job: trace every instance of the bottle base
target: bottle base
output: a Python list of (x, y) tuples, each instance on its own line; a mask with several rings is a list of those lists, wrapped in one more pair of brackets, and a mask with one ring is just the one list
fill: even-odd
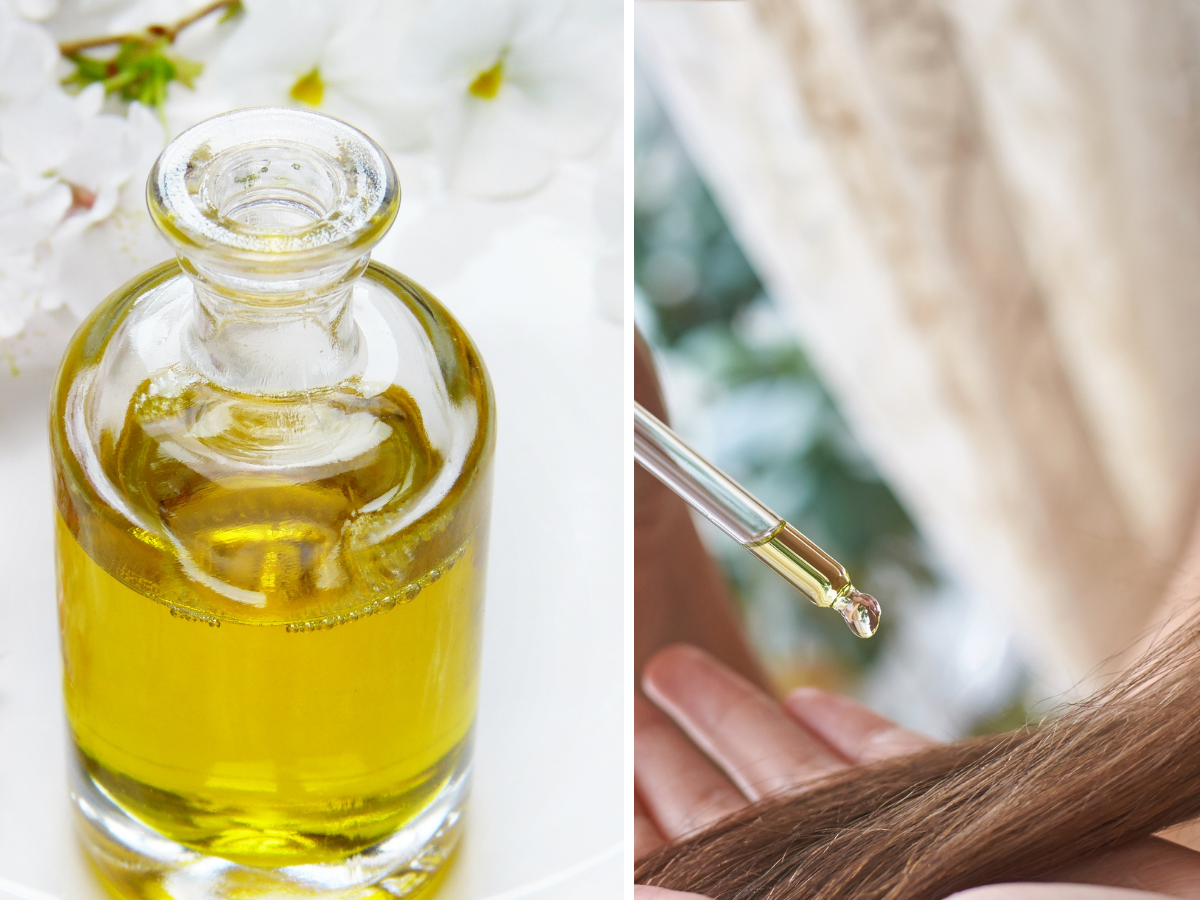
[(77, 761), (71, 765), (70, 792), (75, 807), (77, 830), (85, 849), (106, 885), (114, 895), (142, 900), (268, 900), (390, 900), (415, 897), (437, 883), (459, 840), (471, 766), (465, 758), (430, 805), (405, 827), (378, 844), (337, 863), (295, 865), (276, 868), (252, 867), (201, 853), (170, 840), (133, 817), (116, 804)]

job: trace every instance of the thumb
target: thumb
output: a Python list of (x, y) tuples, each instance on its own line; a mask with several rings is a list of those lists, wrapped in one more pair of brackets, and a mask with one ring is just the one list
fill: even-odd
[[(634, 900), (709, 900), (700, 895), (692, 893), (684, 893), (651, 886), (635, 885), (634, 890)], [(1138, 897), (1147, 898), (1158, 895), (1148, 895), (1139, 894)], [(1124, 900), (1124, 898), (1114, 898), (1114, 900)]]
[[(945, 900), (1171, 900), (1167, 895), (1120, 888), (1075, 884), (1053, 884), (1015, 883), (992, 885), (976, 888), (953, 894)], [(648, 895), (647, 900), (658, 900), (652, 895)]]

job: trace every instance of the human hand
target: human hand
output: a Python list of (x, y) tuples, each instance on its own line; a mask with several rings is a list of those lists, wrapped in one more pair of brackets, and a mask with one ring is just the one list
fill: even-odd
[[(798, 788), (834, 771), (931, 746), (933, 740), (902, 728), (849, 699), (811, 688), (799, 689), (779, 704), (700, 650), (677, 645), (661, 652), (647, 663), (643, 686), (652, 703), (635, 698), (635, 855), (640, 858), (665, 843), (673, 842), (769, 794)], [(1085, 858), (1053, 874), (1055, 879), (1075, 885), (996, 885), (956, 894), (956, 900), (1146, 900), (1157, 895), (1200, 899), (1200, 854), (1166, 841), (1150, 837), (1106, 853)], [(665, 893), (636, 900), (694, 900), (694, 895)], [(1142, 889), (1114, 891), (1079, 884)]]
[(697, 894), (673, 891), (657, 887), (638, 885), (634, 886), (634, 900), (709, 900)]

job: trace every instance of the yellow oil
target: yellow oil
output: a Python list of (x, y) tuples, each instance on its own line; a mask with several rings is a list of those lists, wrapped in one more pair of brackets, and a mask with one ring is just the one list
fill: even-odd
[[(122, 427), (101, 434), (96, 457), (104, 478), (133, 512), (121, 517), (95, 490), (67, 439), (56, 438), (59, 595), (66, 709), (80, 761), (96, 784), (129, 813), (168, 838), (208, 854), (259, 867), (336, 861), (385, 839), (425, 809), (468, 754), (477, 690), (491, 441), (478, 441), (453, 488), (431, 511), (398, 530), (391, 526), (434, 482), (445, 463), (425, 436), (419, 409), (398, 386), (369, 397), (355, 383), (305, 397), (265, 398), (230, 393), (174, 370), (150, 377), (133, 395)], [(58, 410), (64, 417), (72, 360), (69, 355)], [(487, 409), (483, 379), (465, 387)]]
[(742, 545), (816, 605), (837, 611), (854, 634), (862, 639), (872, 637), (878, 628), (881, 612), (876, 598), (856, 590), (842, 566), (789, 523), (782, 521), (765, 540)]

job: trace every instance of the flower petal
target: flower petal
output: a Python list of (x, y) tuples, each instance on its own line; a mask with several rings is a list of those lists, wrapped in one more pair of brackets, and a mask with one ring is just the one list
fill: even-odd
[(82, 124), (80, 111), (73, 99), (60, 89), (52, 88), (36, 96), (0, 106), (0, 157), (19, 171), (28, 175), (42, 175), (53, 171), (68, 158), (75, 146), (78, 133)]
[(449, 183), (453, 189), (475, 196), (491, 198), (515, 197), (534, 191), (548, 180), (553, 170), (553, 158), (548, 151), (536, 111), (521, 92), (510, 91), (488, 101), (474, 100), (465, 105), (458, 120), (442, 119), (440, 125), (453, 127), (453, 134), (448, 129), (440, 143), (450, 174)]
[(56, 85), (54, 71), (60, 59), (57, 44), (45, 28), (9, 15), (0, 15), (0, 101), (33, 97)]
[[(617, 0), (447, 0), (432, 7), (412, 28), (399, 53), (400, 89), (427, 98), (430, 131), (440, 158), (446, 161), (451, 187), (479, 196), (512, 196), (534, 190), (550, 177), (556, 157), (583, 153), (593, 148), (618, 122), (622, 96), (621, 62), (622, 4)], [(494, 70), (498, 76), (494, 91), (480, 98), (468, 90), (480, 73)]]
[(130, 181), (121, 190), (115, 210), (104, 219), (78, 231), (64, 227), (52, 240), (53, 255), (48, 267), (50, 271), (45, 301), (50, 306), (65, 305), (80, 317), (88, 313), (111, 292), (144, 269), (169, 257), (170, 249), (155, 229), (145, 209), (143, 184)]

